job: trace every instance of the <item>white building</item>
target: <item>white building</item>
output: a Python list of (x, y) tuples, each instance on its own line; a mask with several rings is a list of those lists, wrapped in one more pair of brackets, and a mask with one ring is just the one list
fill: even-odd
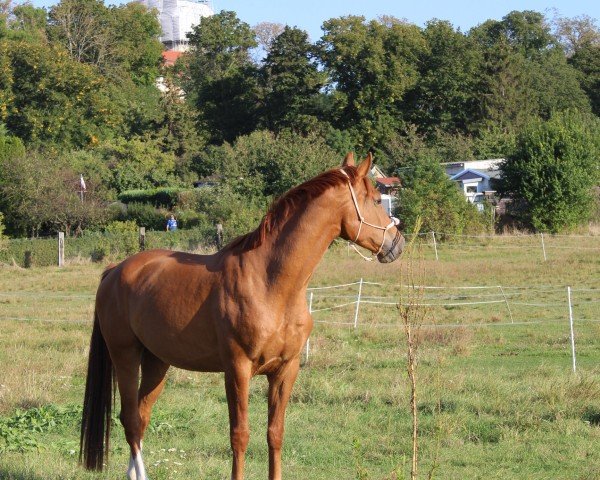
[(484, 199), (491, 199), (495, 193), (492, 183), (494, 179), (500, 177), (500, 166), (504, 159), (490, 159), (486, 160), (480, 160), (446, 163), (444, 165), (446, 172), (452, 181), (456, 182), (468, 201), (474, 203), (482, 210)]
[(209, 1), (181, 0), (134, 0), (144, 5), (148, 8), (157, 10), (162, 32), (160, 40), (165, 46), (167, 50), (186, 51), (189, 47), (187, 36), (192, 30), (194, 26), (199, 24), (202, 17), (207, 17), (215, 14)]

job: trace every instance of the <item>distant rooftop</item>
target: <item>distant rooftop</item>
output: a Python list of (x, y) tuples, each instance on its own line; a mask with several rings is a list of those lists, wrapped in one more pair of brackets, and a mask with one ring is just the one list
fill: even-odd
[(167, 50), (162, 52), (163, 61), (165, 66), (173, 66), (177, 60), (184, 52), (173, 50)]
[(378, 177), (380, 178), (376, 178), (377, 183), (381, 183), (381, 184), (389, 187), (396, 186), (400, 185), (400, 179), (397, 177)]

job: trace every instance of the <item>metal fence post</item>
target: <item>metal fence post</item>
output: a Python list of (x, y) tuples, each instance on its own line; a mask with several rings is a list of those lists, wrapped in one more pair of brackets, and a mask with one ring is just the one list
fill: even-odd
[(354, 322), (354, 328), (356, 329), (358, 325), (358, 318), (360, 305), (361, 297), (363, 282), (363, 278), (361, 278), (359, 283), (359, 287), (358, 292), (356, 304)]
[(572, 310), (571, 291), (571, 287), (569, 286), (567, 287), (568, 303), (569, 312), (570, 332), (571, 347), (572, 355), (572, 364), (573, 372), (576, 373), (576, 364), (575, 341), (574, 336), (573, 315)]
[(64, 232), (59, 232), (58, 235), (58, 266), (60, 267), (64, 266), (64, 243), (65, 239), (64, 236)]

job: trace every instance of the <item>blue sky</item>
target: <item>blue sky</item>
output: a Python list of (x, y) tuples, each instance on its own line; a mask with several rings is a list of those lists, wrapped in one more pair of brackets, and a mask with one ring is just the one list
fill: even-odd
[[(383, 14), (392, 15), (422, 26), (432, 18), (447, 20), (464, 31), (489, 19), (500, 19), (512, 10), (536, 10), (553, 17), (553, 9), (563, 16), (572, 17), (584, 14), (600, 20), (600, 0), (478, 0), (360, 0), (305, 0), (301, 1), (279, 0), (212, 0), (214, 11), (233, 10), (241, 20), (253, 25), (263, 21), (276, 22), (298, 27), (307, 31), (313, 41), (321, 36), (321, 25), (326, 19), (347, 15), (363, 15), (369, 20)], [(34, 6), (48, 6), (57, 2), (53, 0), (32, 0)], [(116, 0), (104, 0), (108, 4), (119, 4), (127, 2)]]

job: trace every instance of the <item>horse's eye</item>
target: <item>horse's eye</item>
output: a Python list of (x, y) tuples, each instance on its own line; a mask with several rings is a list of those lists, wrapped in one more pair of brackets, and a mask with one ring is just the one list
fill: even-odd
[(382, 202), (381, 199), (378, 199), (374, 200), (375, 205), (381, 205)]

